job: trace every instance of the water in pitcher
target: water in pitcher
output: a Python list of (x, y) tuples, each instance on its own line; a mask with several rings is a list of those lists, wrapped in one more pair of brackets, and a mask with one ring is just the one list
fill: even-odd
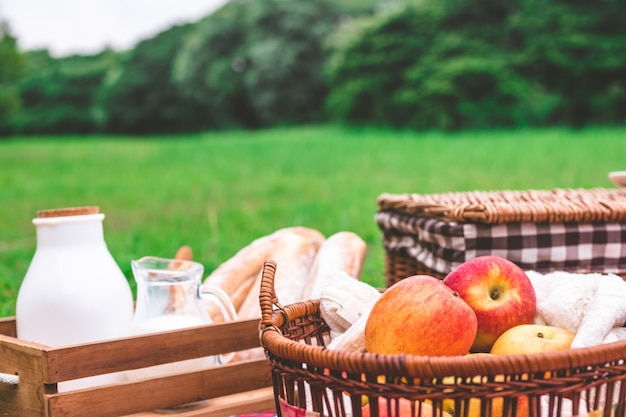
[[(217, 303), (224, 317), (228, 320), (236, 320), (236, 312), (228, 296), (217, 288), (208, 288), (199, 286), (203, 271), (203, 266), (196, 262), (147, 256), (131, 262), (134, 276), (137, 283), (137, 301), (131, 331), (135, 335), (174, 330), (214, 323), (199, 301), (205, 298)], [(128, 376), (130, 380), (159, 377), (175, 374), (201, 370), (227, 362), (232, 354), (205, 357), (170, 363), (129, 371)]]

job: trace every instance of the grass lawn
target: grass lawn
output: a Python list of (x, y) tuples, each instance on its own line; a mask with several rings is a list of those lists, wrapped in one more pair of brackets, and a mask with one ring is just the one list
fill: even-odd
[(259, 132), (211, 132), (181, 136), (119, 137), (26, 137), (0, 141), (0, 316), (14, 315), (16, 295), (35, 248), (35, 230), (31, 220), (39, 209), (98, 204), (105, 215), (104, 232), (110, 250), (131, 283), (130, 260), (144, 255), (173, 256), (180, 245), (191, 245), (196, 259), (205, 265), (207, 273), (256, 238), (288, 226), (301, 225), (315, 228), (327, 235), (346, 229), (359, 234), (368, 244), (369, 252), (361, 279), (374, 285), (383, 286), (383, 253), (380, 233), (374, 221), (377, 196), (383, 193), (431, 193), (474, 190), (614, 187), (606, 178), (609, 171), (626, 169), (626, 128), (554, 129), (447, 133), (345, 128), (330, 126), (267, 129)]

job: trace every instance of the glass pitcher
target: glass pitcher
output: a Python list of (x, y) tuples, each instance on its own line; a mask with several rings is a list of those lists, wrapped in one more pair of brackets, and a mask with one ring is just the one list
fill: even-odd
[[(137, 302), (130, 332), (135, 335), (172, 330), (208, 324), (213, 322), (201, 300), (210, 299), (218, 306), (225, 321), (236, 320), (237, 314), (229, 296), (220, 288), (200, 285), (204, 270), (202, 264), (192, 261), (147, 256), (140, 259), (131, 261), (132, 270), (137, 286)], [(130, 371), (129, 378), (134, 380), (146, 378), (150, 378), (203, 369), (227, 363), (233, 354), (187, 360)]]

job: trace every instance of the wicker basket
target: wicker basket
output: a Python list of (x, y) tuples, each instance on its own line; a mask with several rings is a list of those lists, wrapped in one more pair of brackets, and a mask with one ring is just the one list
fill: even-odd
[(580, 273), (600, 272), (626, 275), (626, 189), (556, 189), (552, 190), (463, 192), (424, 195), (418, 194), (383, 194), (379, 196), (376, 220), (383, 233), (383, 243), (385, 250), (385, 275), (387, 287), (408, 276), (421, 273), (443, 277), (462, 262), (480, 255), (496, 255), (507, 258), (527, 270), (531, 269), (545, 273), (556, 269)]
[(383, 415), (405, 417), (397, 408), (410, 405), (414, 416), (449, 416), (444, 412), (454, 410), (453, 416), (459, 417), (480, 411), (479, 416), (572, 416), (576, 415), (613, 416), (626, 416), (626, 341), (594, 347), (528, 355), (472, 355), (461, 357), (425, 357), (409, 355), (385, 355), (327, 350), (324, 346), (329, 339), (329, 328), (320, 314), (319, 299), (282, 306), (274, 293), (275, 262), (268, 260), (264, 266), (260, 295), (262, 314), (260, 337), (270, 365), (277, 411), (281, 417), (355, 417)]

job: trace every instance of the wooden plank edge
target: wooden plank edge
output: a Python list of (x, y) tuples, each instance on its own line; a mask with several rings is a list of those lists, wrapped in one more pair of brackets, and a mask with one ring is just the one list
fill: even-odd
[(141, 335), (118, 339), (70, 346), (48, 348), (48, 371), (46, 383), (52, 383), (115, 372), (126, 371), (143, 367), (156, 365), (255, 348), (260, 346), (258, 335), (258, 319), (252, 319), (186, 328), (151, 334)]
[(270, 369), (265, 359), (256, 359), (215, 367), (205, 370), (134, 382), (128, 382), (88, 389), (59, 393), (46, 394), (48, 417), (90, 417), (97, 414), (102, 417), (113, 417), (181, 404), (203, 400), (209, 400), (272, 386)]
[[(272, 386), (259, 389), (230, 395), (209, 400), (199, 403), (197, 408), (195, 407), (191, 409), (167, 414), (172, 417), (225, 417), (242, 414), (270, 411), (275, 411), (275, 399)], [(123, 417), (161, 417), (165, 414), (162, 412), (143, 412), (135, 414), (127, 415)]]

